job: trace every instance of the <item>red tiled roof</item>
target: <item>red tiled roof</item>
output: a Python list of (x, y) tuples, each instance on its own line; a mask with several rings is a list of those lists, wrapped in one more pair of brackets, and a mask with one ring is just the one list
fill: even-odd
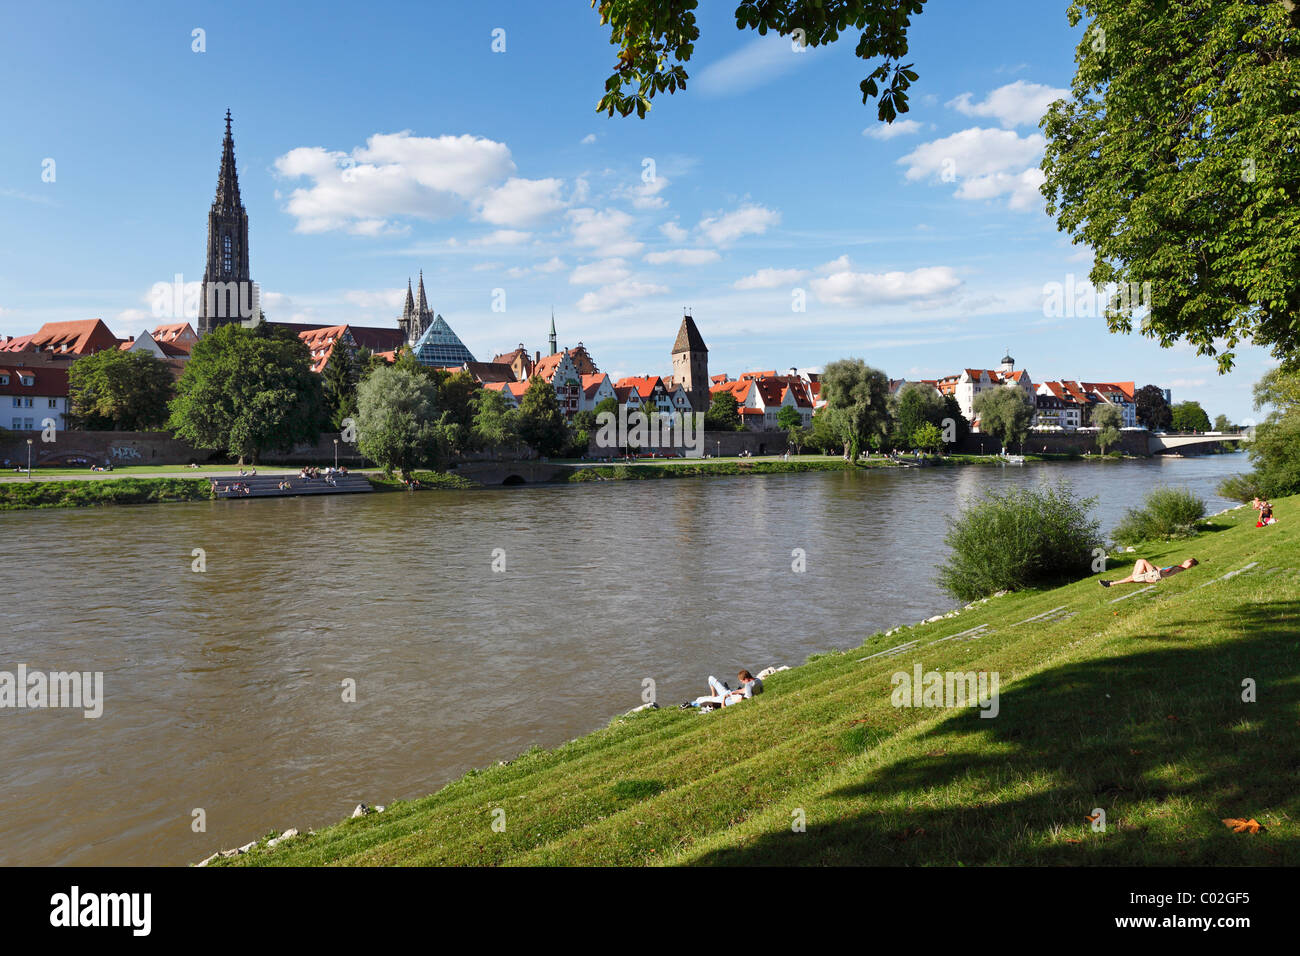
[(102, 350), (117, 348), (120, 341), (99, 318), (84, 320), (45, 323), (36, 333), (6, 342), (3, 347), (5, 351), (22, 351), (31, 350), (79, 356)]
[(662, 379), (657, 376), (634, 376), (622, 378), (618, 382), (616, 387), (629, 387), (634, 389), (643, 400), (650, 398), (654, 391), (656, 386), (662, 387)]
[[(0, 395), (12, 395), (50, 397), (66, 397), (68, 393), (68, 369), (56, 366), (0, 366), (0, 375), (8, 375), (8, 384), (0, 384)], [(29, 376), (34, 378), (33, 385), (21, 385), (20, 376)]]

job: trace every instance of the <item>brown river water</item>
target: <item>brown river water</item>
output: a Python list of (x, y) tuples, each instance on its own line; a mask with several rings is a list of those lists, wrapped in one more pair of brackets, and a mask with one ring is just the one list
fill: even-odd
[[(803, 662), (809, 654), (857, 646), (875, 632), (955, 606), (933, 583), (947, 517), (966, 499), (994, 488), (1067, 478), (1081, 494), (1102, 494), (1095, 512), (1107, 532), (1153, 483), (1185, 485), (1205, 497), (1212, 512), (1230, 506), (1212, 493), (1221, 476), (1249, 469), (1244, 455), (1097, 464), (1072, 463), (538, 486), (495, 490), (233, 501), (0, 514), (6, 545), (0, 576), (5, 602), (0, 638), (0, 670), (103, 671), (104, 713), (96, 720), (69, 709), (0, 709), (0, 864), (185, 864), (276, 830), (325, 826), (347, 816), (355, 805), (422, 796), (469, 770), (589, 732), (642, 702), (643, 679), (654, 680), (661, 706), (703, 693), (705, 677)], [(206, 833), (192, 832), (192, 812), (206, 814)], [(806, 572), (792, 571), (795, 548), (806, 553)], [(206, 572), (192, 571), (195, 548), (205, 551)], [(355, 680), (356, 702), (342, 700), (345, 680)], [(492, 571), (495, 550), (504, 551), (505, 571)]]

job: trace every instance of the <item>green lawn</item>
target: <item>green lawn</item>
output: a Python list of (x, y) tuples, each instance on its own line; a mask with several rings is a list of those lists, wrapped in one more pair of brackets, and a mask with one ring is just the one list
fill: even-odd
[[(766, 694), (710, 716), (670, 708), (617, 718), (606, 728), (551, 751), (534, 750), (509, 763), (469, 774), (433, 794), (224, 862), (249, 865), (820, 864), (1300, 864), (1300, 549), (1296, 545), (1300, 498), (1276, 502), (1277, 526), (1255, 530), (1249, 508), (1219, 516), (1195, 540), (1149, 546), (1140, 553), (1166, 564), (1194, 554), (1202, 565), (1149, 591), (1101, 589), (1094, 577), (1059, 589), (999, 596), (940, 622), (872, 636), (851, 651), (829, 653), (768, 680)], [(1001, 713), (987, 720), (972, 709), (894, 708), (890, 676), (919, 662), (927, 669), (998, 672)], [(1254, 818), (1267, 829), (1259, 834), (1233, 833), (1222, 818)], [(1247, 677), (1257, 682), (1258, 703), (1243, 703), (1241, 685)], [(1087, 818), (1098, 807), (1106, 813), (1106, 831), (1094, 833)], [(910, 642), (919, 644), (894, 656), (859, 659)], [(927, 645), (985, 625), (981, 636)], [(505, 811), (503, 833), (491, 827), (497, 810)], [(791, 826), (802, 813), (805, 833)]]

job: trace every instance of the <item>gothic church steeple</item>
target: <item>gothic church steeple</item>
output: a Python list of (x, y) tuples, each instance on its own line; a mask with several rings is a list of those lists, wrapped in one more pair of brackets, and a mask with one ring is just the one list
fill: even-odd
[(241, 200), (231, 127), (231, 113), (226, 110), (222, 156), (215, 197), (209, 211), (206, 259), (198, 321), (198, 333), (201, 337), (222, 325), (250, 318), (259, 313), (256, 291), (250, 279), (247, 214)]

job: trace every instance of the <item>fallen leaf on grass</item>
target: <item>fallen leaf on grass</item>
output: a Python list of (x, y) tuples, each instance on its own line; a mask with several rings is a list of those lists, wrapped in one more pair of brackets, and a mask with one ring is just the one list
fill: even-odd
[(1254, 819), (1245, 820), (1234, 818), (1226, 818), (1221, 821), (1234, 832), (1241, 833), (1249, 833), (1253, 834), (1265, 832), (1266, 828), (1261, 825)]

